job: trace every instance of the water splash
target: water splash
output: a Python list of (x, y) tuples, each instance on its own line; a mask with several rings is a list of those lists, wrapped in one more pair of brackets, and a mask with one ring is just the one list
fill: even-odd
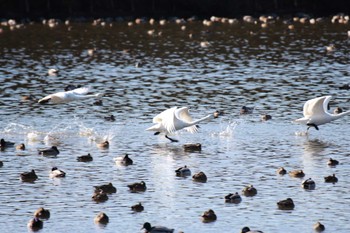
[(221, 130), (218, 132), (216, 132), (212, 133), (212, 136), (226, 137), (230, 138), (228, 137), (233, 137), (234, 131), (237, 126), (239, 123), (236, 121), (232, 121), (234, 122), (229, 122), (228, 125), (224, 128), (221, 127)]

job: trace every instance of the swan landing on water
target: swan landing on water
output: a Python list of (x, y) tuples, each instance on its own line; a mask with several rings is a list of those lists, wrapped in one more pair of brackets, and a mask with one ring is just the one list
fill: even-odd
[(75, 89), (68, 91), (59, 92), (52, 94), (51, 94), (39, 100), (38, 103), (46, 103), (50, 102), (55, 104), (66, 103), (79, 100), (91, 98), (100, 98), (104, 95), (99, 93), (97, 94), (93, 94), (87, 95), (88, 91), (89, 93), (90, 88), (86, 87), (83, 87)]
[(162, 112), (153, 118), (153, 121), (156, 125), (146, 129), (148, 131), (156, 131), (155, 136), (161, 133), (165, 133), (165, 137), (172, 142), (176, 142), (178, 141), (167, 136), (171, 134), (178, 130), (185, 129), (189, 132), (194, 133), (198, 132), (198, 128), (197, 124), (201, 122), (214, 117), (214, 115), (212, 114), (197, 120), (193, 121), (192, 117), (190, 116), (189, 111), (187, 107), (177, 108), (178, 107), (173, 107)]
[(324, 97), (320, 97), (309, 100), (304, 104), (303, 109), (303, 113), (304, 117), (298, 119), (294, 121), (294, 122), (307, 125), (308, 126), (307, 131), (310, 127), (314, 127), (317, 130), (319, 130), (318, 126), (324, 124), (325, 124), (342, 117), (350, 114), (350, 111), (343, 112), (338, 114), (332, 114), (327, 111), (328, 105), (331, 98), (331, 96), (322, 96)]

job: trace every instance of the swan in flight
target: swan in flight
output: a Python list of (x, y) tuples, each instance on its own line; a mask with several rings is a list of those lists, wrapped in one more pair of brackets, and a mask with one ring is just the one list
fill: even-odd
[(54, 93), (47, 96), (39, 100), (38, 103), (46, 103), (50, 102), (55, 104), (66, 103), (78, 100), (90, 98), (100, 98), (104, 95), (102, 93), (87, 95), (88, 91), (89, 93), (90, 88), (86, 87), (80, 87), (82, 88), (77, 88), (72, 90)]
[(342, 117), (346, 115), (350, 114), (350, 111), (342, 112), (338, 114), (332, 114), (327, 111), (329, 102), (331, 98), (331, 96), (322, 96), (324, 97), (320, 97), (309, 100), (304, 104), (303, 109), (303, 114), (305, 116), (294, 121), (297, 123), (304, 124), (308, 125), (307, 131), (310, 127), (314, 127), (317, 130), (319, 130), (318, 126), (324, 124), (325, 124)]
[(161, 133), (165, 133), (165, 137), (172, 142), (177, 142), (179, 141), (168, 137), (168, 134), (171, 134), (178, 130), (185, 129), (190, 133), (194, 133), (198, 132), (198, 128), (197, 124), (201, 122), (214, 117), (214, 115), (212, 114), (197, 120), (193, 121), (193, 120), (189, 113), (189, 109), (186, 107), (179, 108), (173, 107), (162, 112), (153, 118), (153, 123), (156, 123), (152, 127), (145, 129), (148, 131), (156, 131), (155, 136)]

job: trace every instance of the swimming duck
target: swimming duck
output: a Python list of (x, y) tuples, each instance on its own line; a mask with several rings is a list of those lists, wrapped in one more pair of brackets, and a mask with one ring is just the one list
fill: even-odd
[(291, 177), (296, 177), (301, 178), (305, 176), (304, 172), (301, 170), (292, 170), (294, 171), (290, 171), (289, 174)]
[(272, 116), (267, 114), (263, 114), (262, 116), (261, 114), (261, 120), (263, 121), (267, 121), (272, 119)]
[(25, 172), (20, 175), (22, 181), (27, 182), (31, 182), (35, 181), (38, 177), (35, 172), (35, 170), (31, 170), (30, 172)]
[(199, 143), (191, 143), (189, 144), (184, 144), (183, 146), (184, 150), (189, 152), (192, 151), (201, 151), (201, 144)]
[(133, 160), (130, 158), (129, 157), (128, 153), (127, 155), (126, 153), (124, 157), (119, 157), (114, 159), (116, 163), (117, 164), (125, 166), (128, 166), (133, 164)]
[(102, 191), (103, 192), (109, 194), (118, 192), (117, 191), (117, 190), (113, 185), (112, 183), (109, 183), (105, 185), (95, 186), (94, 185), (95, 191), (96, 193), (97, 191), (97, 193)]
[(109, 218), (105, 213), (101, 212), (95, 216), (94, 221), (97, 224), (107, 224), (109, 222)]
[(203, 223), (204, 222), (212, 222), (217, 220), (217, 217), (215, 213), (212, 209), (208, 209), (210, 210), (206, 211), (201, 215)]
[(141, 203), (137, 203), (139, 204), (136, 204), (132, 206), (131, 207), (132, 210), (136, 212), (140, 212), (144, 210), (144, 208)]
[(30, 100), (35, 100), (35, 96), (31, 95), (25, 95), (20, 98), (25, 101)]
[(34, 217), (42, 219), (49, 219), (50, 217), (50, 211), (46, 209), (45, 209), (42, 207), (41, 207), (34, 212)]
[(92, 199), (98, 203), (100, 202), (104, 202), (108, 200), (108, 198), (107, 194), (101, 191), (99, 192), (95, 192), (92, 197)]
[(149, 222), (146, 222), (142, 225), (144, 226), (140, 229), (145, 229), (145, 233), (173, 233), (174, 231), (174, 229), (172, 229), (162, 226), (153, 226), (153, 228)]
[(184, 167), (181, 167), (176, 170), (175, 169), (176, 175), (176, 176), (183, 177), (190, 176), (191, 174), (191, 172), (189, 168), (185, 165)]
[(255, 187), (252, 186), (254, 185), (250, 185), (246, 186), (244, 189), (243, 187), (242, 193), (246, 196), (255, 196), (257, 193), (257, 191)]
[(281, 175), (284, 175), (288, 172), (282, 167), (281, 167), (277, 169), (277, 173)]
[(194, 174), (192, 177), (194, 181), (201, 182), (205, 182), (207, 181), (207, 177), (205, 173), (204, 172), (201, 172)]
[(142, 181), (138, 183), (134, 183), (126, 186), (130, 187), (129, 188), (131, 192), (141, 192), (146, 191), (147, 188), (145, 183), (146, 182)]
[(237, 204), (241, 202), (242, 200), (241, 196), (236, 192), (235, 194), (229, 193), (229, 194), (225, 196), (225, 202), (229, 203), (233, 203)]
[(325, 230), (325, 226), (319, 222), (318, 222), (313, 225), (313, 229), (318, 232), (321, 232)]
[(0, 148), (4, 149), (5, 148), (12, 147), (16, 144), (15, 143), (8, 141), (6, 141), (2, 138), (0, 141)]
[(59, 72), (59, 70), (52, 68), (51, 67), (48, 71), (48, 75), (52, 76), (56, 76)]
[(104, 117), (105, 120), (108, 121), (114, 122), (116, 120), (114, 116), (115, 115), (112, 115)]
[(25, 145), (26, 144), (22, 143), (16, 146), (17, 151), (18, 150), (25, 150)]
[(329, 166), (335, 166), (339, 164), (339, 161), (338, 161), (334, 159), (330, 158), (327, 163)]
[(258, 230), (250, 230), (250, 228), (248, 227), (243, 227), (241, 231), (241, 233), (264, 233), (262, 231)]
[(31, 219), (28, 223), (27, 226), (27, 227), (31, 229), (33, 231), (37, 231), (43, 228), (43, 223), (40, 219), (36, 218)]
[(338, 182), (338, 178), (334, 175), (336, 174), (331, 175), (326, 177), (324, 177), (325, 182), (330, 183), (334, 183)]
[(3, 165), (3, 162), (1, 160), (0, 162), (0, 167), (4, 166)]
[(66, 173), (64, 171), (60, 170), (56, 167), (53, 167), (51, 170), (50, 174), (50, 178), (61, 177), (65, 177), (66, 175)]
[(290, 210), (294, 209), (295, 206), (293, 200), (290, 198), (285, 199), (287, 200), (282, 200), (278, 202), (277, 203), (279, 209), (284, 210)]
[(309, 189), (311, 190), (315, 189), (315, 182), (310, 178), (306, 180), (305, 179), (302, 183), (302, 187), (305, 189)]
[(56, 146), (52, 146), (51, 148), (47, 149), (40, 149), (38, 150), (39, 155), (48, 156), (55, 156), (59, 154), (59, 151)]
[(343, 112), (343, 109), (340, 107), (336, 107), (333, 112), (335, 114), (339, 114)]
[(253, 113), (254, 107), (249, 107), (243, 106), (240, 110), (240, 114), (242, 115), (249, 114)]
[(98, 143), (97, 146), (98, 147), (102, 149), (106, 149), (109, 148), (109, 143), (107, 140), (101, 143)]
[(88, 155), (79, 156), (77, 157), (77, 161), (82, 162), (88, 162), (93, 161), (93, 158), (90, 154), (89, 152)]

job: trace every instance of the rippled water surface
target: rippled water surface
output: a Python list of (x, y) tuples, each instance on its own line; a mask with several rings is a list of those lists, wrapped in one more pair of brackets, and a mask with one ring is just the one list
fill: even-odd
[[(68, 26), (61, 24), (54, 28), (38, 24), (26, 25), (22, 28), (11, 31), (5, 27), (0, 35), (0, 137), (18, 144), (25, 143), (27, 149), (21, 152), (11, 147), (0, 152), (0, 159), (5, 164), (0, 169), (0, 226), (1, 232), (27, 232), (26, 225), (36, 209), (43, 206), (51, 211), (51, 219), (44, 221), (42, 232), (138, 232), (146, 220), (154, 225), (164, 225), (185, 232), (239, 232), (244, 225), (267, 232), (313, 232), (312, 225), (320, 220), (326, 227), (326, 232), (350, 232), (350, 197), (349, 116), (319, 127), (319, 132), (311, 128), (308, 136), (304, 134), (306, 127), (294, 124), (292, 120), (301, 117), (303, 104), (306, 100), (323, 95), (333, 95), (330, 112), (337, 106), (349, 110), (349, 91), (338, 88), (349, 83), (350, 69), (350, 40), (347, 36), (349, 25), (331, 24), (329, 19), (314, 25), (295, 23), (295, 30), (288, 30), (286, 25), (279, 21), (264, 29), (257, 25), (240, 22), (232, 25), (217, 23), (208, 28), (200, 22), (186, 23), (186, 30), (181, 30), (179, 25), (171, 22), (164, 26), (144, 24), (128, 27), (125, 21), (111, 25), (94, 27), (89, 23), (74, 23)], [(200, 124), (200, 132), (196, 134), (181, 131), (172, 136), (180, 141), (174, 144), (163, 137), (144, 130), (152, 125), (152, 117), (171, 106), (188, 106), (194, 118), (199, 118), (218, 110), (225, 112), (219, 118)], [(104, 94), (102, 107), (95, 105), (92, 99), (66, 104), (39, 104), (34, 100), (21, 100), (24, 95), (32, 95), (37, 99), (62, 90), (69, 84), (91, 86), (91, 92)], [(301, 188), (302, 179), (276, 175), (276, 169), (282, 165), (288, 170), (301, 169), (316, 182), (316, 189), (308, 192)], [(96, 203), (91, 199), (95, 186), (112, 182), (119, 191), (103, 203)], [(259, 193), (253, 197), (242, 197), (241, 204), (226, 204), (223, 196), (233, 192), (240, 192), (248, 184), (254, 185)], [(175, 169), (188, 165), (193, 174), (202, 171), (208, 176), (208, 183), (196, 183), (190, 178), (175, 177)], [(36, 150), (53, 145), (59, 148), (60, 154), (55, 158), (39, 156)], [(293, 199), (296, 207), (293, 211), (278, 210), (276, 202), (289, 197)], [(143, 193), (131, 193), (126, 185), (142, 180), (147, 183), (147, 191)], [(103, 228), (94, 224), (93, 218), (101, 210), (110, 217), (110, 223)], [(39, 179), (33, 183), (20, 182), (20, 173), (35, 169)], [(213, 209), (219, 218), (213, 223), (201, 223), (200, 215), (208, 209)], [(113, 159), (126, 153), (134, 160), (134, 165), (125, 167), (115, 164)], [(49, 179), (49, 173), (54, 165), (68, 173), (65, 179)], [(202, 143), (202, 152), (184, 152), (184, 143)], [(89, 153), (95, 158), (91, 163), (77, 162), (76, 157)], [(252, 114), (245, 116), (238, 115), (243, 105), (256, 108)], [(140, 213), (133, 213), (130, 207), (140, 201), (146, 209)], [(334, 173), (340, 181), (335, 184), (325, 183), (323, 178)], [(105, 139), (110, 141), (110, 149), (99, 149), (95, 143)], [(326, 166), (330, 157), (340, 161), (340, 165), (333, 167)], [(272, 120), (263, 122), (259, 119), (262, 114), (271, 114)], [(59, 69), (59, 75), (51, 76), (46, 72), (51, 68)], [(116, 122), (108, 122), (103, 118), (110, 115), (116, 116)], [(334, 52), (326, 52), (326, 45), (335, 44)], [(200, 46), (201, 41), (208, 41), (211, 46), (204, 48)], [(87, 49), (96, 49), (93, 56), (88, 55)], [(151, 29), (156, 29), (153, 36), (146, 32)]]

